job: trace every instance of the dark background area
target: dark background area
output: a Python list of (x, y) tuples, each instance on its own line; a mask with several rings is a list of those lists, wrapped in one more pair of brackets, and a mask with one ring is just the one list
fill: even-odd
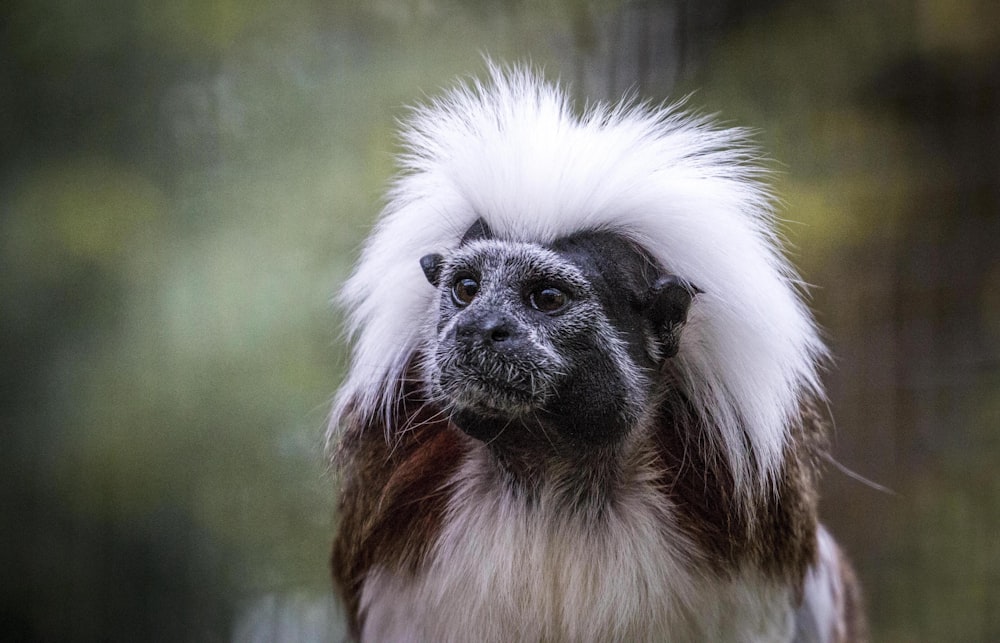
[(634, 91), (653, 100), (689, 98), (688, 106), (752, 129), (774, 172), (792, 258), (812, 287), (813, 305), (837, 359), (826, 376), (836, 427), (834, 454), (845, 467), (894, 491), (886, 494), (831, 468), (824, 481), (823, 515), (860, 569), (876, 641), (1000, 641), (1000, 171), (1000, 5), (989, 0), (851, 2), (755, 0), (477, 2), (266, 0), (16, 0), (0, 10), (0, 629), (7, 641), (331, 640), (343, 626), (329, 590), (326, 556), (333, 525), (333, 480), (326, 470), (322, 438), (328, 405), (345, 365), (338, 317), (329, 303), (379, 208), (381, 192), (393, 170), (395, 122), (411, 104), (486, 68), (482, 57), (535, 64), (570, 85), (581, 103)]

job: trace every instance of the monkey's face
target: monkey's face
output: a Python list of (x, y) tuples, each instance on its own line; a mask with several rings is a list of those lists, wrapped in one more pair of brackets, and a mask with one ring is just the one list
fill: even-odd
[(429, 280), (439, 288), (435, 337), (425, 356), (425, 378), (433, 399), (442, 405), (459, 427), (474, 437), (489, 442), (505, 431), (517, 433), (528, 427), (568, 443), (608, 444), (621, 440), (638, 421), (652, 393), (652, 372), (662, 360), (676, 351), (676, 338), (691, 299), (690, 288), (671, 282), (666, 288), (657, 280), (658, 270), (639, 252), (622, 238), (605, 233), (570, 237), (545, 246), (486, 238), (466, 242), (448, 258), (430, 254), (421, 261)]
[(457, 410), (471, 410), (487, 416), (514, 418), (540, 411), (555, 397), (560, 383), (572, 374), (575, 363), (595, 352), (599, 341), (593, 323), (600, 315), (589, 283), (577, 269), (548, 250), (537, 246), (487, 240), (473, 242), (450, 259), (441, 274), (437, 343), (433, 359), (434, 370), (431, 381), (437, 393)]

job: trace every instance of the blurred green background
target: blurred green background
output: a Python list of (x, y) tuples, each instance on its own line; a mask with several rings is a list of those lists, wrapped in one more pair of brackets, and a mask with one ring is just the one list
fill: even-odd
[(329, 303), (374, 218), (393, 165), (395, 123), (411, 104), (484, 69), (483, 57), (536, 64), (571, 85), (581, 104), (632, 90), (656, 100), (692, 94), (690, 104), (731, 124), (753, 127), (774, 168), (793, 259), (813, 288), (813, 304), (838, 359), (827, 375), (836, 427), (835, 454), (845, 466), (896, 491), (881, 493), (831, 469), (825, 479), (823, 517), (851, 554), (866, 586), (875, 641), (1000, 641), (1000, 104), (1000, 5), (992, 0), (831, 1), (816, 0), (530, 1), (162, 0), (13, 0), (0, 13), (0, 631), (16, 641), (336, 640), (343, 628), (329, 588), (326, 557), (333, 526), (333, 481), (325, 469), (322, 441), (327, 409), (345, 364), (338, 316)]

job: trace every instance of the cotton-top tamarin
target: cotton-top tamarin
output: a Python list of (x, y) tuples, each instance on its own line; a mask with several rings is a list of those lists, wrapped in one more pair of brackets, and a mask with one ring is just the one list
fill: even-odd
[(333, 548), (333, 577), (347, 609), (352, 637), (370, 641), (849, 641), (864, 638), (857, 588), (850, 567), (817, 518), (817, 463), (823, 456), (822, 389), (817, 369), (827, 355), (773, 224), (772, 201), (743, 134), (670, 109), (628, 102), (573, 111), (564, 93), (529, 70), (492, 70), (487, 83), (469, 83), (416, 110), (403, 135), (402, 173), (341, 297), (354, 343), (350, 368), (334, 409), (331, 432), (341, 484), (338, 531)]

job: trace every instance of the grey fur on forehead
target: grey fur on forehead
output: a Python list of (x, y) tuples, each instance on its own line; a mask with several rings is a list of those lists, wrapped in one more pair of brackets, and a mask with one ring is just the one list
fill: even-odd
[(447, 260), (443, 273), (442, 284), (465, 267), (484, 268), (494, 270), (503, 266), (525, 274), (518, 274), (517, 277), (531, 276), (548, 277), (556, 276), (579, 288), (587, 288), (588, 282), (579, 267), (556, 252), (539, 244), (526, 242), (491, 239), (483, 239), (469, 242), (458, 249)]

